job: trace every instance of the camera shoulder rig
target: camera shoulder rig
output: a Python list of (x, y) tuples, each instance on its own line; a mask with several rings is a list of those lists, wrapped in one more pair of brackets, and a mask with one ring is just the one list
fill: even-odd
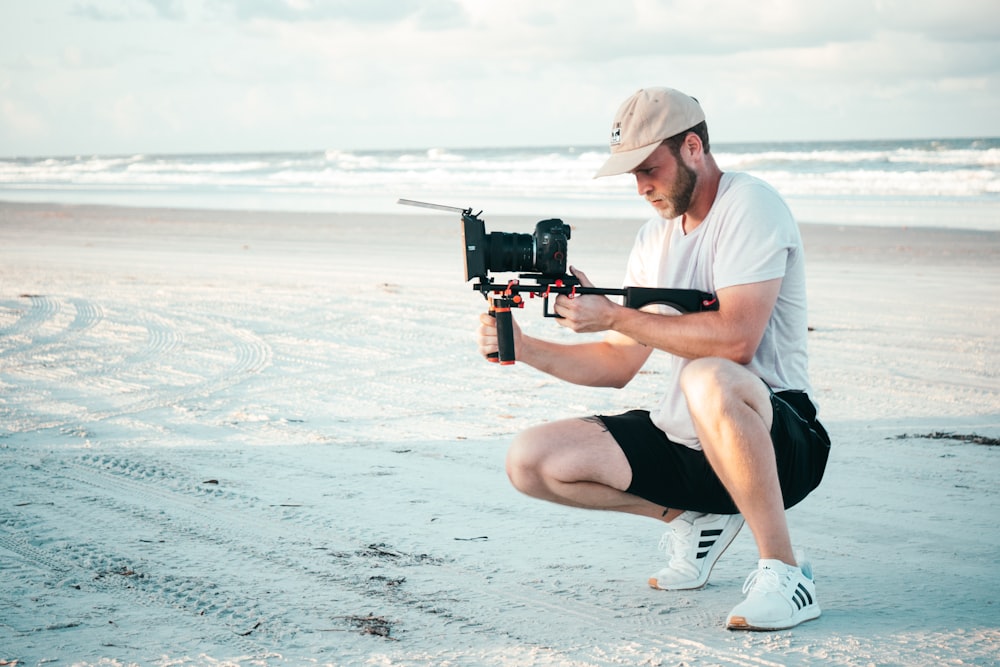
[[(486, 234), (484, 221), (470, 207), (465, 209), (404, 199), (398, 199), (400, 204), (461, 213), (465, 251), (466, 280), (476, 280), (472, 288), (483, 294), (489, 304), (489, 311), (497, 320), (499, 351), (489, 359), (504, 365), (514, 364), (516, 357), (513, 340), (512, 309), (524, 307), (524, 294), (531, 298), (542, 297), (544, 317), (561, 317), (549, 308), (549, 297), (555, 295), (589, 295), (620, 296), (624, 306), (637, 309), (648, 305), (663, 304), (683, 313), (718, 310), (718, 299), (713, 293), (690, 289), (637, 287), (605, 288), (582, 286), (577, 278), (566, 272), (566, 259), (570, 228), (560, 220), (547, 220), (539, 222), (533, 235), (496, 232)], [(517, 278), (498, 283), (490, 273), (517, 273)]]

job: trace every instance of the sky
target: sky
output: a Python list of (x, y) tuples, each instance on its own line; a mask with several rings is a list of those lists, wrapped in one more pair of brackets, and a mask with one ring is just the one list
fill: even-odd
[(1000, 136), (1000, 2), (992, 0), (194, 0), (6, 0), (0, 8), (0, 157), (41, 156), (538, 146), (606, 144), (613, 114), (622, 101), (642, 86), (670, 85), (698, 98), (706, 110), (713, 142), (928, 138)]

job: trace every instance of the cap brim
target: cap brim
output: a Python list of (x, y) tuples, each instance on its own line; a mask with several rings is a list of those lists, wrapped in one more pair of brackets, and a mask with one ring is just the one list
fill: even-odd
[(658, 141), (652, 144), (635, 149), (613, 153), (601, 168), (596, 173), (593, 178), (624, 174), (632, 171), (637, 167), (657, 149), (662, 142)]

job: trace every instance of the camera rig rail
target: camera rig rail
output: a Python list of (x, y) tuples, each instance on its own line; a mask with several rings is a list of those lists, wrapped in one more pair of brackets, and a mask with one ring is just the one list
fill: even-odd
[[(486, 234), (484, 221), (470, 208), (460, 208), (399, 198), (398, 204), (459, 213), (462, 217), (465, 249), (466, 280), (476, 280), (472, 288), (482, 293), (489, 305), (489, 312), (497, 319), (498, 353), (490, 354), (490, 360), (505, 365), (515, 364), (516, 354), (513, 338), (512, 308), (524, 308), (524, 294), (531, 298), (542, 297), (544, 317), (560, 317), (549, 305), (550, 297), (564, 295), (572, 297), (587, 295), (619, 296), (626, 307), (638, 309), (648, 305), (663, 304), (683, 313), (718, 310), (718, 299), (713, 293), (690, 289), (635, 287), (611, 288), (587, 287), (581, 285), (579, 279), (565, 271), (570, 227), (557, 219), (538, 222), (534, 235), (497, 232)], [(490, 273), (516, 273), (518, 277), (499, 282), (491, 277)]]

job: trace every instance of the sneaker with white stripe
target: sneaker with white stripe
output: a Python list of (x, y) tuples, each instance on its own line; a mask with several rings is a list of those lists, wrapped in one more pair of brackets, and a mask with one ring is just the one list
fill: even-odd
[(756, 570), (749, 575), (742, 590), (748, 596), (729, 613), (726, 626), (732, 630), (759, 630), (763, 631), (788, 629), (819, 617), (821, 612), (816, 596), (816, 590), (811, 566), (801, 553), (796, 553), (798, 566), (789, 565), (779, 560), (761, 559)]
[(669, 523), (669, 528), (661, 540), (659, 548), (667, 553), (669, 560), (668, 565), (650, 577), (648, 582), (651, 587), (663, 590), (686, 590), (700, 588), (705, 585), (716, 562), (734, 539), (744, 524), (742, 516), (738, 514), (731, 515), (709, 514), (686, 511)]

